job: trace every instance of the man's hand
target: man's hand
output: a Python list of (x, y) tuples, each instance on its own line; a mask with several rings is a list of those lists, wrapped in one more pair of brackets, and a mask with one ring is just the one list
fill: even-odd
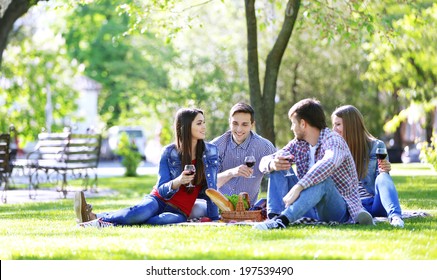
[(296, 185), (292, 187), (292, 188), (283, 198), (283, 202), (285, 203), (285, 207), (287, 207), (293, 204), (295, 200), (299, 197), (301, 192), (303, 189), (304, 188), (300, 185)]
[(248, 177), (252, 175), (254, 171), (253, 169), (248, 167), (244, 164), (241, 165), (231, 169), (226, 170), (218, 174), (217, 179), (217, 188), (219, 189), (234, 177), (240, 177), (240, 176), (244, 177)]
[(240, 176), (244, 177), (248, 177), (252, 175), (253, 173), (253, 169), (248, 167), (244, 164), (241, 165), (229, 170), (228, 171), (229, 176), (234, 177), (238, 177)]
[(276, 156), (270, 163), (270, 166), (271, 170), (277, 170), (275, 171), (284, 170), (288, 170), (291, 168), (291, 164), (290, 159), (293, 160), (294, 156), (291, 156), (291, 158), (287, 157), (280, 156)]

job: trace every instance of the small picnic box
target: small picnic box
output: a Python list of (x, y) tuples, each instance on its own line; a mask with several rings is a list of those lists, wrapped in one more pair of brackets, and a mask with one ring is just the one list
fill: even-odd
[[(239, 193), (239, 199), (237, 203), (235, 209), (237, 210), (233, 211), (222, 211), (221, 213), (221, 217), (222, 221), (226, 222), (237, 221), (237, 222), (244, 221), (262, 221), (264, 220), (262, 215), (261, 210), (245, 210), (244, 204), (243, 201), (243, 193)], [(249, 209), (250, 207), (250, 203), (248, 199), (247, 201), (249, 204)]]

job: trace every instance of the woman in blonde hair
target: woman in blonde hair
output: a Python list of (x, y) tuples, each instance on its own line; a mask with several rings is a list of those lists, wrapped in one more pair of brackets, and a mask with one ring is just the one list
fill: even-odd
[(380, 160), (377, 159), (376, 152), (376, 148), (385, 148), (385, 144), (370, 134), (365, 125), (363, 117), (357, 108), (351, 105), (346, 105), (336, 109), (331, 116), (333, 125), (333, 129), (343, 137), (347, 143), (354, 159), (359, 179), (359, 191), (361, 200), (364, 207), (374, 216), (383, 216), (388, 218), (391, 225), (397, 227), (404, 227), (401, 209), (396, 188), (389, 173), (391, 166), (388, 158)]

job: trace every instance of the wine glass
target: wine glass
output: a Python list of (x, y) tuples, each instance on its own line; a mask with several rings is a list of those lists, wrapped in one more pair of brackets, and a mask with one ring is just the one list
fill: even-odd
[[(245, 164), (250, 168), (254, 168), (252, 167), (254, 166), (256, 161), (254, 156), (246, 156), (244, 160)], [(253, 174), (246, 178), (255, 178), (255, 177)]]
[[(292, 163), (292, 157), (291, 153), (287, 150), (281, 150), (280, 152), (279, 150), (278, 156), (281, 156), (286, 158), (290, 163), (291, 165)], [(290, 172), (289, 168), (284, 176), (290, 176), (294, 175)]]
[(382, 160), (386, 158), (387, 156), (387, 149), (385, 148), (377, 148), (376, 151), (376, 155), (379, 160)]
[[(188, 174), (189, 175), (194, 175), (196, 171), (195, 165), (189, 164), (191, 165), (185, 165), (184, 170), (185, 171), (189, 171)], [(185, 187), (189, 188), (194, 187), (194, 186), (191, 181), (190, 181), (188, 185)]]

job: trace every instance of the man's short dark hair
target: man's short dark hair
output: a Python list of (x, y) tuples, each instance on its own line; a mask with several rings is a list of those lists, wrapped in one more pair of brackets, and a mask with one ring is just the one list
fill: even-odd
[(308, 98), (300, 101), (293, 105), (290, 109), (288, 115), (290, 119), (294, 114), (298, 120), (302, 119), (312, 126), (317, 128), (321, 130), (327, 127), (326, 120), (323, 108), (321, 104), (317, 99), (312, 98)]
[(230, 112), (230, 117), (231, 117), (236, 113), (249, 113), (251, 116), (251, 123), (253, 123), (255, 119), (255, 113), (253, 108), (248, 104), (240, 102), (240, 103), (235, 104), (231, 109)]

